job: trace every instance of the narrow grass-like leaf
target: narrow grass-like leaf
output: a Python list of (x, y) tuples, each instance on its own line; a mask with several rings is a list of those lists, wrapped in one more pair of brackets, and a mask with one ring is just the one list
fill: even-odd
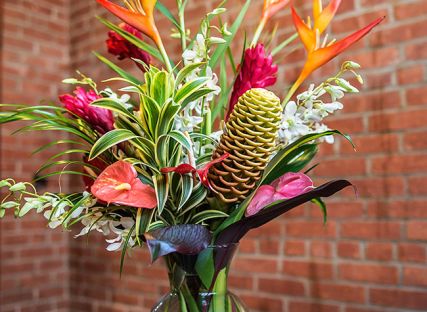
[(241, 9), (239, 14), (229, 30), (231, 34), (225, 38), (226, 42), (226, 43), (219, 45), (212, 56), (209, 63), (211, 68), (214, 69), (218, 63), (221, 58), (225, 56), (227, 48), (228, 48), (235, 37), (239, 29), (241, 24), (243, 21), (248, 9), (249, 9), (251, 2), (251, 0), (246, 0), (246, 1), (242, 8)]
[(166, 204), (168, 196), (169, 189), (169, 185), (167, 175), (166, 175), (161, 174), (153, 176), (154, 189), (155, 188), (158, 206), (157, 207), (158, 214), (161, 215)]
[(122, 69), (109, 60), (98, 53), (97, 52), (93, 52), (98, 59), (104, 63), (111, 69), (117, 73), (117, 74), (126, 79), (130, 81), (135, 84), (141, 84), (141, 81), (140, 81), (132, 75)]

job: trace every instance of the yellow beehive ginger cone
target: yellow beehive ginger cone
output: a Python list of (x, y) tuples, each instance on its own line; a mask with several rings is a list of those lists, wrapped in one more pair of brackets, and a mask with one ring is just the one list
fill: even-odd
[(257, 182), (262, 176), (264, 170), (271, 156), (275, 149), (277, 136), (281, 120), (282, 110), (280, 100), (275, 94), (265, 89), (259, 88), (250, 89), (240, 97), (226, 124), (223, 135), (221, 136), (219, 145), (213, 155), (213, 160), (226, 153), (231, 154), (228, 158), (212, 167), (210, 171), (209, 178), (212, 187), (221, 201), (228, 204), (237, 203), (243, 201), (254, 189)]

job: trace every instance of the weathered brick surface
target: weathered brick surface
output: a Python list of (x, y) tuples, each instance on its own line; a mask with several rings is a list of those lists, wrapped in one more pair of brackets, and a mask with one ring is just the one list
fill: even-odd
[[(329, 125), (353, 134), (358, 150), (356, 154), (345, 140), (340, 140), (334, 147), (322, 146), (316, 182), (342, 177), (350, 178), (358, 188), (358, 199), (349, 191), (329, 201), (329, 223), (324, 227), (318, 207), (305, 206), (250, 234), (243, 242), (234, 266), (230, 284), (252, 311), (398, 312), (427, 310), (427, 252), (427, 204), (425, 185), (427, 178), (427, 103), (426, 99), (427, 41), (427, 3), (421, 0), (381, 1), (345, 0), (332, 28), (334, 35), (340, 38), (379, 15), (387, 15), (386, 21), (367, 38), (355, 45), (353, 50), (327, 66), (312, 77), (313, 82), (332, 74), (342, 61), (350, 59), (361, 62), (366, 83), (362, 88), (363, 94), (346, 98), (344, 111), (329, 121)], [(88, 245), (85, 239), (74, 240), (58, 232), (46, 231), (42, 218), (32, 217), (19, 223), (9, 218), (0, 222), (2, 264), (0, 306), (1, 311), (102, 311), (146, 311), (167, 289), (166, 275), (160, 264), (150, 265), (146, 251), (137, 251), (127, 258), (122, 279), (118, 276), (119, 255), (107, 252), (102, 238), (91, 234)], [(97, 14), (107, 15), (91, 0), (56, 1), (42, 0), (37, 2), (5, 0), (3, 6), (4, 21), (2, 67), (3, 102), (23, 102), (36, 103), (41, 98), (56, 98), (60, 79), (72, 69), (79, 69), (85, 74), (100, 79), (112, 74), (89, 53), (94, 49), (105, 54), (106, 29), (93, 17)], [(43, 143), (47, 138), (33, 137), (11, 138), (7, 136), (8, 127), (2, 127), (2, 175), (12, 175), (22, 179), (31, 177), (29, 172), (42, 161), (34, 156), (30, 165), (22, 147)], [(299, 63), (292, 63), (304, 54), (298, 51), (283, 57), (277, 92), (281, 92), (298, 73)], [(198, 18), (218, 1), (193, 1), (190, 5), (190, 28), (197, 27)], [(282, 12), (273, 21), (281, 23), (277, 37), (282, 40), (292, 32), (288, 12)], [(253, 29), (262, 1), (257, 0), (246, 21), (249, 32)], [(167, 48), (171, 55), (177, 51), (177, 42), (167, 42)], [(166, 20), (159, 20), (159, 26), (166, 31), (171, 27)], [(237, 4), (230, 11), (235, 14), (241, 1), (229, 1)], [(238, 48), (241, 36), (233, 44)], [(172, 7), (174, 1), (163, 1)]]

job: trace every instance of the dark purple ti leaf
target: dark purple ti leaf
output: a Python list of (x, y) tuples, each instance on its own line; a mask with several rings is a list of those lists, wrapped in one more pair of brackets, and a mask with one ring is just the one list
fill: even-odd
[(189, 224), (185, 224), (183, 225), (178, 225), (160, 228), (144, 234), (151, 256), (152, 262), (153, 262), (162, 256), (175, 252), (186, 255), (194, 255), (199, 253), (207, 247), (211, 241), (211, 233), (204, 226)]
[[(300, 205), (317, 198), (326, 197), (330, 197), (342, 189), (352, 185), (349, 181), (343, 180), (335, 180), (327, 183), (308, 192), (293, 198), (281, 201), (271, 205), (262, 210), (257, 214), (243, 219), (230, 225), (219, 234), (215, 242), (216, 245), (221, 245), (237, 243), (243, 238), (245, 234), (251, 230), (259, 227)], [(227, 255), (218, 253), (215, 260), (215, 265), (216, 269), (222, 269), (226, 262), (224, 259)]]

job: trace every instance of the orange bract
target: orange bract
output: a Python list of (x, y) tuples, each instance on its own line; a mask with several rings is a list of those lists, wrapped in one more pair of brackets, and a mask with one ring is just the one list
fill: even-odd
[(157, 43), (159, 43), (160, 37), (158, 31), (154, 22), (153, 13), (157, 0), (125, 0), (124, 2), (127, 8), (122, 7), (107, 0), (96, 0), (103, 6), (112, 13), (121, 19), (126, 23), (141, 31)]
[(293, 21), (299, 36), (305, 47), (308, 54), (306, 62), (299, 77), (289, 92), (291, 96), (296, 90), (311, 73), (331, 60), (341, 53), (350, 46), (362, 38), (367, 34), (385, 18), (383, 17), (379, 18), (367, 26), (343, 39), (337, 42), (332, 42), (328, 44), (325, 39), (322, 44), (320, 37), (332, 20), (337, 11), (342, 0), (332, 0), (326, 8), (322, 9), (322, 0), (313, 0), (313, 25), (305, 23), (296, 12), (292, 6), (292, 13)]
[(266, 20), (270, 18), (283, 8), (288, 4), (289, 4), (290, 0), (264, 0), (263, 13), (263, 19), (267, 19)]
[(137, 173), (132, 165), (124, 161), (119, 161), (109, 166), (100, 174), (91, 188), (92, 194), (98, 199), (105, 202), (119, 204), (139, 208), (145, 208), (152, 209), (157, 206), (156, 194), (154, 188), (141, 182), (141, 180), (137, 177)]

